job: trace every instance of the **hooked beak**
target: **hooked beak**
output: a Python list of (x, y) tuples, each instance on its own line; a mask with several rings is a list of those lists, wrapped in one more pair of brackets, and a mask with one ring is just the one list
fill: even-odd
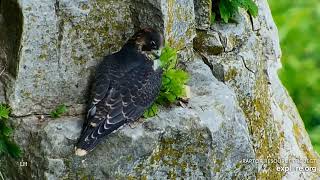
[(156, 58), (154, 59), (159, 59), (162, 51), (162, 49), (158, 49), (160, 50), (152, 50), (152, 55)]

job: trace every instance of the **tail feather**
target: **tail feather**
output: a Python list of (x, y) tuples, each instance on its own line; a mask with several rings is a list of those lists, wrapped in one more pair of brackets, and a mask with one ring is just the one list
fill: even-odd
[[(89, 152), (93, 150), (100, 141), (107, 137), (107, 135), (112, 133), (118, 129), (126, 123), (126, 121), (121, 121), (115, 124), (111, 124), (106, 128), (108, 129), (103, 128), (103, 127), (104, 123), (99, 124), (99, 126), (95, 127), (91, 126), (90, 123), (86, 124), (86, 127), (84, 127), (80, 137), (76, 145), (75, 150), (75, 154), (79, 156), (83, 156), (87, 154)], [(103, 132), (101, 132), (100, 133), (99, 128), (102, 128), (103, 130)]]

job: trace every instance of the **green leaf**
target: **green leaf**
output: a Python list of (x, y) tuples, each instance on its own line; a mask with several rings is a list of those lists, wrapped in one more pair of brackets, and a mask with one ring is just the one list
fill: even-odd
[(221, 17), (225, 23), (228, 23), (228, 21), (231, 16), (233, 12), (232, 12), (231, 8), (228, 8), (229, 1), (227, 0), (221, 0), (220, 5), (219, 3), (219, 8)]
[[(3, 139), (0, 139), (0, 154), (6, 152), (7, 152), (6, 144), (4, 140)], [(0, 137), (1, 138), (1, 135)]]
[(9, 115), (11, 110), (9, 106), (4, 104), (0, 104), (0, 154), (5, 153), (9, 154), (10, 156), (14, 158), (18, 158), (20, 156), (21, 152), (20, 148), (14, 143), (10, 139), (10, 137), (13, 131), (13, 129), (7, 125), (7, 121), (3, 121), (9, 118)]
[(10, 107), (6, 106), (8, 105), (1, 104), (0, 107), (0, 119), (8, 119), (9, 117), (10, 111)]
[(157, 102), (161, 104), (165, 102), (167, 104), (174, 103), (177, 99), (182, 98), (185, 94), (184, 90), (184, 86), (187, 82), (189, 78), (189, 77), (188, 73), (180, 69), (170, 69), (166, 71), (165, 71), (163, 75), (162, 81), (162, 85), (159, 97), (158, 96)]
[(226, 23), (230, 22), (230, 19), (238, 13), (238, 9), (241, 8), (243, 8), (248, 11), (248, 13), (255, 17), (258, 13), (258, 8), (254, 1), (252, 0), (221, 0), (217, 2), (216, 1), (213, 7), (214, 8), (212, 14), (220, 15), (220, 18)]
[(248, 11), (249, 13), (250, 14), (255, 17), (257, 16), (258, 12), (258, 8), (256, 4), (251, 0), (244, 0), (242, 1), (241, 1), (239, 5), (241, 6), (239, 7), (241, 7)]
[(67, 107), (63, 104), (62, 104), (58, 106), (57, 105), (56, 109), (51, 112), (50, 115), (52, 118), (57, 118), (62, 117), (60, 116), (67, 112)]
[(175, 67), (177, 63), (177, 51), (175, 49), (168, 47), (170, 46), (165, 46), (165, 48), (163, 48), (160, 56), (161, 67), (165, 70), (166, 70), (170, 69), (175, 68)]
[(158, 112), (158, 108), (157, 104), (154, 103), (150, 106), (152, 107), (150, 107), (146, 110), (145, 111), (143, 115), (145, 118), (154, 117)]
[(171, 103), (175, 102), (175, 101), (177, 98), (177, 96), (171, 92), (168, 92), (167, 94), (166, 92), (166, 96), (167, 100)]
[(182, 97), (183, 94), (184, 96), (184, 87), (185, 83), (187, 83), (189, 77), (187, 73), (187, 72), (177, 68), (176, 66), (178, 62), (177, 57), (177, 51), (174, 49), (166, 45), (163, 49), (160, 58), (161, 66), (163, 70), (162, 83), (160, 92), (154, 104), (150, 107), (144, 112), (144, 117), (151, 117), (155, 116), (158, 112), (158, 105), (167, 105), (176, 102), (178, 98)]
[(7, 146), (7, 150), (11, 157), (16, 158), (17, 158), (21, 157), (22, 153), (22, 152), (19, 146), (14, 143), (11, 142), (7, 142), (6, 145)]
[(11, 135), (13, 130), (12, 129), (12, 128), (5, 126), (1, 129), (3, 134), (3, 135), (8, 136), (10, 136)]

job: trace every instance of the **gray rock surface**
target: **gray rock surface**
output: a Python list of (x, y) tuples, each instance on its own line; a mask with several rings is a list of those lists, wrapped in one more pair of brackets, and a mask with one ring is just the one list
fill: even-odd
[(210, 28), (211, 23), (212, 5), (212, 0), (194, 0), (195, 12), (196, 17), (195, 15), (196, 24), (198, 29), (207, 30)]
[(214, 31), (208, 31), (198, 30), (197, 32), (197, 36), (194, 40), (193, 46), (194, 44), (194, 49), (201, 53), (205, 53), (208, 55), (216, 55), (220, 54), (224, 51), (224, 47), (220, 39), (220, 37), (218, 33)]
[[(151, 26), (156, 27), (163, 32), (168, 43), (178, 49), (184, 48), (186, 44), (192, 44), (192, 40), (195, 35), (194, 7), (192, 0), (166, 1), (130, 1), (126, 0), (118, 1), (59, 0), (55, 1), (39, 1), (31, 0), (25, 1), (14, 0), (3, 2), (1, 8), (6, 15), (5, 19), (8, 27), (20, 27), (11, 38), (22, 41), (18, 43), (6, 41), (10, 44), (14, 44), (14, 51), (7, 51), (11, 58), (8, 58), (8, 68), (11, 76), (5, 81), (8, 87), (7, 96), (14, 114), (19, 116), (37, 113), (48, 113), (58, 105), (63, 104), (73, 107), (86, 102), (88, 96), (89, 82), (93, 73), (94, 67), (103, 56), (119, 50), (126, 40), (134, 33), (134, 29)], [(12, 21), (10, 13), (20, 13), (24, 15)], [(12, 32), (8, 30), (7, 35)]]
[[(15, 26), (20, 26), (23, 20), (20, 45), (16, 59), (11, 59), (16, 63), (15, 72), (11, 73), (12, 77), (11, 88), (8, 92), (9, 103), (12, 108), (15, 115), (24, 115), (32, 113), (47, 113), (59, 104), (65, 104), (69, 106), (77, 104), (85, 103), (88, 84), (93, 67), (103, 55), (116, 51), (122, 46), (124, 42), (133, 32), (133, 24), (131, 19), (128, 1), (76, 1), (70, 0), (48, 1), (10, 1), (3, 4), (2, 9), (5, 10), (13, 4), (18, 4), (23, 15), (22, 20), (9, 23), (16, 23)], [(18, 13), (19, 9), (15, 9), (14, 13)]]
[[(6, 43), (5, 35), (4, 31), (6, 30), (4, 24), (4, 19), (2, 15), (0, 13), (0, 79), (3, 80), (6, 75), (6, 62), (7, 56), (5, 48), (5, 41)], [(5, 100), (5, 90), (4, 85), (0, 80), (0, 103), (6, 103)]]
[[(71, 0), (43, 1), (28, 0), (17, 2), (21, 6), (24, 19), (23, 31), (21, 43), (21, 52), (17, 61), (20, 67), (16, 72), (18, 76), (9, 71), (9, 78), (3, 78), (9, 102), (16, 115), (25, 115), (10, 119), (15, 130), (14, 139), (24, 150), (24, 157), (18, 161), (7, 157), (0, 158), (0, 172), (7, 179), (171, 179), (318, 179), (320, 175), (320, 159), (313, 149), (300, 117), (290, 97), (278, 79), (277, 71), (281, 65), (280, 60), (281, 55), (276, 28), (272, 19), (266, 0), (258, 0), (259, 16), (251, 20), (247, 12), (241, 11), (236, 20), (237, 24), (221, 24), (217, 22), (208, 29), (196, 29), (196, 18), (200, 14), (205, 20), (207, 15), (193, 10), (200, 1), (181, 0), (177, 1), (167, 0), (107, 1), (75, 1)], [(178, 49), (190, 75), (191, 98), (186, 108), (174, 105), (167, 108), (162, 108), (156, 117), (143, 120), (132, 127), (127, 126), (109, 136), (92, 152), (82, 158), (74, 156), (74, 145), (80, 133), (84, 116), (76, 115), (83, 111), (84, 97), (92, 68), (103, 55), (117, 50), (136, 28), (147, 26), (156, 27), (163, 31), (168, 43)], [(72, 111), (67, 115), (58, 119), (40, 118), (36, 115), (24, 116), (30, 113), (45, 113), (60, 103), (66, 103)], [(3, 58), (6, 62), (13, 57), (12, 52), (0, 47), (7, 56)], [(33, 89), (29, 99), (19, 91)], [(32, 74), (35, 69), (46, 72), (39, 77)], [(19, 161), (24, 161), (29, 164), (25, 167), (19, 167)], [(292, 167), (290, 171), (279, 170), (280, 167)], [(43, 61), (40, 56), (43, 53), (48, 55)], [(308, 168), (299, 172), (295, 167)], [(73, 104), (82, 104), (73, 108)], [(79, 83), (78, 87), (74, 88), (75, 83)], [(26, 70), (22, 65), (28, 65)], [(197, 35), (192, 43), (196, 31)], [(45, 44), (47, 48), (40, 48)]]
[[(19, 119), (16, 129), (16, 141), (30, 153), (28, 160), (32, 170), (33, 165), (48, 170), (32, 174), (37, 178), (45, 177), (49, 179), (62, 178), (72, 178), (76, 176), (87, 177), (91, 176), (97, 179), (130, 177), (136, 179), (142, 178), (153, 179), (161, 179), (165, 177), (178, 178), (205, 179), (209, 177), (218, 179), (236, 177), (242, 178), (249, 177), (253, 178), (257, 170), (254, 163), (243, 163), (242, 159), (254, 159), (255, 155), (252, 146), (245, 118), (233, 92), (225, 85), (217, 80), (212, 76), (208, 76), (210, 69), (198, 58), (187, 66), (191, 76), (190, 83), (192, 96), (187, 108), (177, 107), (161, 110), (157, 117), (151, 118), (134, 128), (126, 127), (112, 135), (93, 152), (81, 160), (73, 156), (73, 145), (80, 133), (83, 117), (66, 117), (54, 120), (46, 119), (43, 123), (35, 116)], [(33, 142), (37, 144), (36, 151), (31, 150)], [(41, 156), (45, 158), (42, 162), (36, 158)], [(76, 171), (72, 170), (72, 166), (76, 166)], [(21, 177), (21, 174), (16, 174), (16, 178)], [(102, 156), (103, 160), (97, 162)], [(26, 134), (30, 134), (29, 138)], [(95, 167), (99, 164), (99, 168)]]

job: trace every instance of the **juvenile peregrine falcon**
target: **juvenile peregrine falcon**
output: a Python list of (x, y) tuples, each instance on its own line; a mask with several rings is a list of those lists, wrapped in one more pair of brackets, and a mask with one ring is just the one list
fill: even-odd
[(164, 43), (162, 36), (159, 32), (151, 28), (147, 28), (139, 31), (128, 40), (121, 50), (113, 54), (106, 56), (96, 70), (95, 91), (92, 102), (87, 114), (87, 118), (85, 122), (75, 150), (76, 155), (82, 156), (93, 150), (100, 141), (109, 134), (115, 131), (124, 125), (140, 118), (144, 112), (155, 100), (160, 90), (161, 85), (162, 69), (156, 66), (154, 59), (158, 59)]

